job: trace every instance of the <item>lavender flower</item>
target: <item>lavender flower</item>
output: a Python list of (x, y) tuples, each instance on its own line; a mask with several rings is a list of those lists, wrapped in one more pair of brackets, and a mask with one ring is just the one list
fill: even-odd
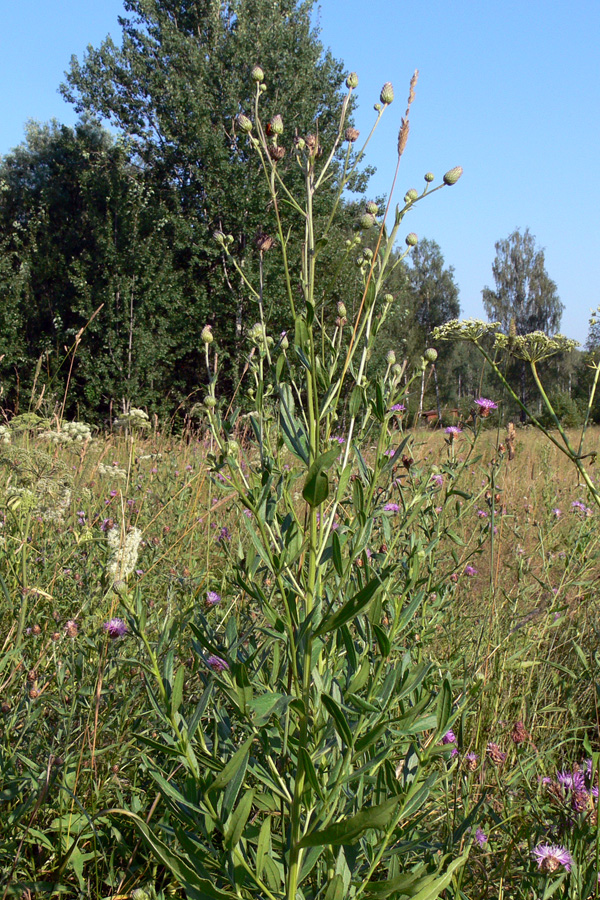
[(406, 410), (406, 408), (404, 404), (398, 403), (390, 407), (390, 412), (402, 412)]
[(107, 633), (110, 638), (115, 639), (124, 636), (127, 632), (127, 626), (124, 620), (120, 618), (111, 618), (110, 620), (104, 623), (103, 628)]
[(216, 592), (211, 590), (207, 592), (206, 598), (206, 602), (208, 606), (213, 607), (217, 605), (221, 602), (221, 596)]
[(451, 443), (455, 437), (462, 433), (462, 429), (457, 426), (449, 426), (444, 429), (445, 434), (447, 434)]
[(436, 486), (441, 487), (443, 486), (443, 476), (440, 474), (434, 474), (431, 476), (431, 480)]
[(445, 745), (451, 744), (456, 742), (456, 737), (453, 731), (449, 729), (442, 738), (441, 743)]
[(470, 565), (467, 565), (464, 570), (464, 575), (469, 576), (467, 577), (472, 577), (478, 574), (478, 570), (474, 567)]
[(483, 418), (489, 416), (490, 412), (498, 408), (496, 403), (491, 400), (484, 398), (475, 399), (475, 403), (478, 407), (479, 415)]
[(478, 756), (475, 752), (470, 752), (465, 755), (465, 766), (467, 770), (472, 772), (476, 770), (478, 762)]
[(545, 873), (551, 874), (555, 872), (562, 866), (567, 872), (571, 872), (571, 867), (573, 863), (573, 858), (567, 849), (559, 845), (538, 844), (531, 853), (536, 860), (539, 870)]
[(390, 502), (384, 505), (384, 511), (391, 512), (395, 512), (393, 513), (399, 512), (400, 506), (399, 508), (399, 504), (392, 502)]
[(223, 659), (215, 655), (211, 655), (207, 658), (206, 663), (213, 672), (220, 673), (230, 668), (228, 663)]
[(562, 514), (562, 512), (560, 508), (552, 508), (552, 513), (555, 518), (559, 518)]
[(482, 827), (477, 827), (475, 834), (475, 839), (482, 849), (488, 841), (487, 836), (481, 828)]

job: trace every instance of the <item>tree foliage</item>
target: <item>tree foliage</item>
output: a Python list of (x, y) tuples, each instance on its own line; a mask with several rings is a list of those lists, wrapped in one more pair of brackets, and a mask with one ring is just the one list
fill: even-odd
[(508, 333), (513, 320), (517, 334), (524, 334), (536, 331), (555, 333), (560, 325), (563, 308), (557, 293), (557, 287), (547, 274), (543, 249), (536, 249), (535, 238), (527, 229), (522, 233), (517, 229), (506, 239), (495, 243), (496, 257), (492, 265), (496, 289), (484, 288), (482, 292), (484, 306), (489, 318), (500, 322), (504, 332)]

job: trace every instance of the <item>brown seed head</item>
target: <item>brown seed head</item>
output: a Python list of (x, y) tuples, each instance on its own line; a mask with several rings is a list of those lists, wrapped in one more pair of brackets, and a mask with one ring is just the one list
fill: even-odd
[(358, 138), (360, 133), (356, 128), (352, 127), (348, 127), (345, 132), (345, 140), (350, 143), (354, 143)]

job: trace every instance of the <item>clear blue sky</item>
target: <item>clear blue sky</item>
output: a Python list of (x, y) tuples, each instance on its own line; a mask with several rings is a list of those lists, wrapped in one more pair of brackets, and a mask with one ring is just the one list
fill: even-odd
[[(396, 138), (412, 72), (417, 67), (421, 73), (411, 117), (411, 133), (397, 189), (397, 201), (409, 187), (421, 188), (423, 175), (428, 169), (440, 176), (450, 167), (461, 164), (466, 172), (456, 187), (439, 192), (408, 215), (406, 228), (438, 241), (459, 285), (463, 316), (484, 316), (480, 289), (493, 283), (491, 270), (495, 241), (506, 237), (517, 227), (530, 229), (546, 252), (547, 273), (555, 280), (565, 309), (561, 331), (583, 342), (587, 337), (589, 310), (600, 302), (600, 0), (519, 0), (443, 0), (323, 0), (317, 19), (324, 45), (360, 76), (357, 125), (364, 134), (372, 122), (372, 107), (385, 80), (394, 82), (396, 96), (373, 143), (368, 160), (377, 167), (371, 194), (387, 194), (396, 160)], [(117, 18), (124, 8), (119, 0), (0, 0), (2, 26), (0, 155), (22, 141), (25, 120), (74, 122), (76, 117), (56, 92), (72, 53), (81, 56), (89, 43), (96, 47), (109, 32), (117, 43), (121, 41)]]

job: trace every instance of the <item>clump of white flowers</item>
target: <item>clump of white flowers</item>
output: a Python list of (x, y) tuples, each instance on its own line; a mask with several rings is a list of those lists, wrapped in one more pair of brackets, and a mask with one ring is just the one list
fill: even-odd
[(0, 443), (5, 444), (10, 444), (12, 438), (10, 429), (8, 425), (0, 425)]
[(124, 580), (136, 569), (142, 535), (141, 529), (133, 528), (123, 536), (120, 527), (114, 527), (106, 532), (107, 542), (110, 549), (110, 555), (107, 570), (109, 575), (113, 581)]
[(115, 420), (114, 427), (119, 428), (125, 428), (136, 429), (143, 431), (150, 429), (151, 425), (148, 414), (144, 410), (137, 408), (131, 408), (128, 413), (125, 413)]
[(127, 471), (124, 469), (117, 466), (107, 465), (102, 463), (98, 463), (98, 470), (99, 474), (105, 476), (110, 476), (122, 480), (127, 480)]
[(61, 444), (86, 443), (90, 441), (92, 437), (91, 427), (87, 423), (81, 422), (63, 422), (60, 430), (54, 431), (49, 431), (42, 433), (41, 437), (55, 444)]

